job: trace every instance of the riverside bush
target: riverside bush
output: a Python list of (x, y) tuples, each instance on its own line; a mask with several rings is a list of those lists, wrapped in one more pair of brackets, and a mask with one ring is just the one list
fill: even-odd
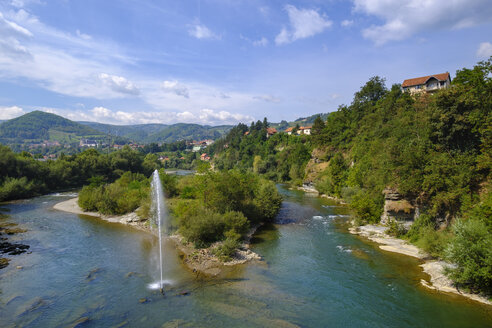
[(448, 260), (457, 265), (457, 267), (448, 269), (449, 276), (457, 283), (474, 291), (480, 290), (488, 295), (492, 295), (492, 235), (483, 221), (473, 219), (465, 220), (459, 219), (453, 226), (452, 231), (454, 235), (445, 250), (445, 255)]
[(208, 171), (200, 175), (181, 177), (177, 183), (178, 189), (177, 197), (168, 201), (172, 216), (176, 218), (178, 230), (188, 241), (194, 243), (196, 247), (207, 247), (216, 242), (222, 242), (215, 251), (222, 257), (227, 258), (236, 247), (240, 239), (248, 230), (252, 223), (272, 221), (281, 207), (282, 198), (273, 182), (262, 179), (257, 174), (240, 172), (235, 170), (220, 172), (214, 172)]
[(144, 175), (136, 173), (126, 172), (117, 180), (111, 184), (98, 185), (96, 182), (88, 186), (84, 186), (79, 193), (78, 205), (85, 211), (96, 211), (103, 214), (110, 215), (120, 215), (132, 212), (138, 208), (141, 204), (146, 202), (150, 192), (148, 179)]

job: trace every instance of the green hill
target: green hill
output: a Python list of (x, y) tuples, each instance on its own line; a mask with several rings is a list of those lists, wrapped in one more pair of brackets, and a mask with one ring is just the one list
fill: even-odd
[(102, 132), (106, 134), (115, 136), (124, 137), (136, 142), (144, 142), (149, 135), (157, 133), (168, 127), (168, 125), (162, 124), (148, 124), (126, 125), (118, 125), (106, 124), (94, 122), (81, 121), (80, 123)]
[(160, 124), (118, 125), (104, 124), (93, 122), (78, 122), (82, 124), (105, 133), (126, 138), (139, 143), (163, 142), (168, 143), (180, 140), (190, 140), (217, 139), (229, 131), (232, 126), (226, 125), (212, 127), (195, 124), (179, 123), (170, 125)]
[(303, 117), (299, 118), (294, 121), (290, 122), (288, 122), (284, 120), (279, 123), (270, 123), (270, 127), (276, 128), (277, 130), (282, 131), (283, 131), (289, 127), (293, 127), (297, 125), (302, 126), (311, 126), (314, 122), (317, 116), (321, 116), (322, 120), (325, 121), (330, 113), (319, 113), (307, 117)]
[(194, 124), (179, 123), (177, 124), (173, 124), (158, 132), (150, 135), (145, 138), (145, 142), (171, 142), (179, 140), (190, 140), (217, 139), (226, 134), (232, 127), (227, 125), (219, 126), (211, 127), (213, 126), (205, 126)]
[(45, 140), (54, 141), (58, 141), (62, 143), (70, 143), (77, 142), (82, 138), (89, 138), (100, 139), (105, 137), (104, 133), (54, 114), (38, 111), (34, 111), (18, 117), (4, 122), (0, 125), (0, 142), (6, 144), (33, 142)]

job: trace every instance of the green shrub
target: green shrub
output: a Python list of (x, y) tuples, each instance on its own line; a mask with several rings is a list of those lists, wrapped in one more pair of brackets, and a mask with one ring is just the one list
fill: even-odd
[(454, 235), (445, 250), (446, 258), (458, 267), (447, 270), (449, 275), (455, 282), (474, 291), (482, 291), (488, 295), (492, 295), (492, 235), (488, 232), (487, 227), (484, 222), (477, 220), (472, 219), (468, 220), (457, 220), (453, 226), (452, 231)]
[(405, 235), (406, 231), (405, 227), (400, 223), (397, 222), (393, 220), (391, 220), (388, 225), (389, 227), (388, 231), (387, 229), (387, 234), (391, 236), (399, 238)]
[[(95, 211), (107, 215), (121, 215), (135, 211), (149, 196), (149, 186), (148, 179), (141, 174), (137, 174), (129, 172), (125, 172), (121, 177), (112, 184), (100, 185), (100, 179), (92, 179), (91, 185), (83, 187), (79, 194), (78, 205), (85, 211)], [(143, 215), (144, 211), (139, 214)], [(148, 209), (146, 214), (148, 215)]]
[(233, 231), (227, 231), (225, 234), (226, 239), (219, 245), (213, 250), (214, 255), (223, 261), (230, 261), (233, 255), (235, 254), (236, 250), (240, 245), (239, 240), (241, 236)]
[(37, 184), (33, 181), (29, 181), (26, 177), (16, 178), (7, 177), (4, 182), (0, 187), (0, 201), (25, 198), (34, 196), (44, 189), (44, 186)]
[(382, 211), (382, 205), (378, 198), (363, 190), (361, 190), (353, 196), (351, 201), (350, 206), (353, 210), (357, 218), (363, 222), (371, 223), (375, 223), (379, 222)]
[(253, 203), (255, 205), (260, 216), (258, 221), (272, 221), (277, 214), (281, 206), (282, 198), (273, 182), (263, 180), (260, 185), (255, 195)]
[(445, 230), (441, 231), (436, 231), (436, 226), (432, 217), (426, 214), (421, 214), (415, 221), (405, 236), (409, 241), (434, 257), (443, 257), (446, 246), (450, 238), (449, 232)]

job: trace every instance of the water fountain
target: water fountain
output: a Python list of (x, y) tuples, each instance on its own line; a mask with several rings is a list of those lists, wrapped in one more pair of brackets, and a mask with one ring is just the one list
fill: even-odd
[(154, 170), (153, 174), (151, 186), (152, 208), (154, 223), (158, 230), (159, 248), (159, 258), (160, 278), (158, 286), (162, 294), (163, 292), (163, 269), (162, 246), (162, 229), (166, 222), (166, 210), (165, 206), (163, 189), (161, 181), (159, 175), (158, 170)]

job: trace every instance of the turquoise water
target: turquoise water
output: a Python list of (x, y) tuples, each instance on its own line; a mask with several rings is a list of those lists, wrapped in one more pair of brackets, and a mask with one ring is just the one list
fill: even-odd
[(415, 259), (381, 251), (374, 245), (347, 233), (344, 226), (346, 210), (329, 201), (309, 196), (304, 193), (282, 189), (285, 199), (277, 224), (265, 226), (254, 236), (252, 248), (265, 259), (260, 264), (249, 264), (231, 268), (219, 278), (203, 278), (188, 271), (171, 243), (165, 244), (164, 277), (169, 282), (165, 297), (149, 289), (147, 285), (158, 280), (157, 253), (158, 240), (153, 236), (121, 225), (107, 223), (94, 218), (55, 211), (51, 206), (69, 197), (57, 195), (45, 196), (4, 206), (10, 210), (8, 221), (17, 223), (28, 232), (11, 236), (11, 240), (30, 245), (30, 253), (11, 257), (10, 265), (0, 271), (0, 327), (65, 327), (77, 324), (82, 327), (341, 327), (492, 327), (492, 313), (490, 308), (457, 296), (432, 292), (420, 286), (419, 281), (424, 278)]

